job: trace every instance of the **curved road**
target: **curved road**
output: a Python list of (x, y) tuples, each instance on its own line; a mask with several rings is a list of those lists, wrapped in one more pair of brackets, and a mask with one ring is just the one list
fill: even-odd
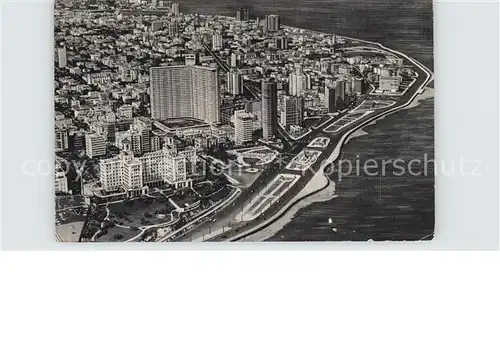
[(386, 47), (381, 44), (353, 38), (343, 37), (343, 38), (365, 44), (370, 47), (384, 51), (400, 57), (412, 63), (418, 75), (415, 81), (405, 94), (399, 98), (395, 105), (372, 112), (361, 118), (352, 124), (332, 133), (327, 131), (332, 123), (324, 124), (312, 133), (304, 137), (305, 144), (310, 140), (316, 137), (320, 134), (327, 134), (332, 140), (329, 147), (324, 150), (321, 157), (307, 174), (303, 176), (300, 182), (283, 197), (283, 201), (280, 201), (280, 206), (276, 205), (269, 209), (264, 217), (242, 225), (238, 228), (226, 233), (222, 236), (210, 239), (213, 241), (237, 241), (247, 237), (267, 227), (286, 213), (297, 201), (294, 200), (297, 194), (308, 184), (311, 179), (320, 169), (325, 167), (324, 161), (328, 159), (333, 153), (335, 149), (341, 148), (349, 136), (357, 130), (378, 119), (394, 113), (410, 106), (417, 96), (421, 94), (426, 86), (434, 80), (434, 74), (426, 67), (416, 60), (398, 51)]

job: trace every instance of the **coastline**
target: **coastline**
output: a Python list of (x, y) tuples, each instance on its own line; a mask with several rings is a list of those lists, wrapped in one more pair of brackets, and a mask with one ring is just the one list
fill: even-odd
[[(309, 196), (322, 191), (322, 189), (317, 189), (317, 186), (310, 186), (314, 190), (304, 193), (304, 190), (308, 188), (310, 184), (315, 184), (315, 178), (319, 176), (325, 177), (323, 173), (325, 167), (338, 159), (341, 150), (350, 139), (352, 135), (363, 128), (397, 112), (418, 106), (421, 99), (417, 98), (423, 95), (426, 100), (425, 92), (429, 92), (427, 86), (434, 81), (434, 73), (428, 68), (418, 61), (401, 52), (387, 47), (379, 43), (343, 36), (338, 36), (351, 40), (376, 46), (382, 50), (392, 53), (394, 55), (403, 57), (422, 70), (428, 76), (424, 82), (405, 104), (374, 115), (367, 120), (344, 133), (334, 150), (328, 158), (322, 162), (319, 171), (300, 192), (300, 193), (285, 205), (281, 210), (266, 221), (265, 221), (255, 228), (243, 232), (228, 239), (230, 241), (237, 241), (253, 239), (252, 241), (261, 240), (266, 236), (265, 234), (259, 235), (260, 232), (270, 227), (276, 222), (283, 219), (293, 207), (308, 199)], [(287, 215), (288, 220), (279, 222), (282, 228), (293, 219), (293, 215)], [(293, 214), (302, 208), (306, 207), (317, 201), (314, 201), (297, 207)], [(327, 33), (322, 33), (315, 31), (310, 31), (314, 33), (325, 35)], [(309, 31), (309, 30), (293, 27), (288, 27), (300, 30)]]
[[(299, 211), (304, 210), (314, 204), (333, 200), (340, 196), (333, 180), (331, 181), (334, 193), (329, 195), (330, 188), (324, 189), (317, 193), (306, 196), (297, 203), (290, 207), (289, 211), (276, 221), (276, 226), (273, 225), (269, 226), (276, 230), (274, 233), (268, 236), (261, 236), (257, 234), (252, 235), (253, 238), (257, 240), (262, 237), (264, 241), (283, 236), (279, 234), (279, 231), (285, 229), (285, 226), (293, 221), (298, 215)], [(378, 123), (388, 118), (394, 117), (394, 115), (389, 115), (381, 117), (363, 127), (356, 130), (347, 138), (343, 146), (343, 148), (348, 146), (348, 143), (352, 140), (371, 134), (363, 129), (365, 128), (374, 126)], [(431, 98), (432, 97), (426, 97), (422, 99), (416, 99), (411, 106), (404, 109), (411, 109), (420, 106), (421, 102)], [(253, 241), (244, 239), (241, 241)]]
[[(413, 241), (431, 237), (434, 232), (434, 205), (435, 201), (434, 188), (434, 168), (431, 163), (428, 176), (398, 176), (380, 180), (378, 176), (352, 174), (343, 176), (339, 183), (336, 172), (331, 177), (337, 184), (337, 198), (323, 203), (310, 203), (302, 202), (302, 207), (286, 225), (270, 241), (288, 241), (292, 242), (324, 240), (335, 241), (366, 241), (371, 239), (375, 241)], [(382, 118), (351, 135), (342, 151), (342, 159), (353, 164), (361, 158), (361, 162), (372, 159), (380, 164), (386, 160), (403, 160), (407, 163), (414, 159), (422, 160), (423, 155), (428, 155), (432, 160), (434, 153), (432, 132), (428, 133), (430, 126), (433, 122), (433, 99), (426, 99), (417, 108), (403, 110), (387, 118)], [(423, 167), (413, 168), (417, 172), (425, 172)], [(393, 167), (389, 165), (388, 172), (395, 171)], [(332, 233), (332, 227), (336, 228), (338, 232)]]
[[(327, 184), (329, 180), (323, 173), (324, 167), (328, 164), (328, 160), (333, 159), (334, 161), (340, 157), (343, 157), (350, 141), (356, 138), (371, 134), (364, 131), (363, 128), (375, 125), (394, 113), (405, 110), (412, 109), (420, 105), (421, 101), (425, 101), (425, 94), (432, 91), (431, 85), (433, 78), (423, 86), (422, 79), (418, 80), (417, 89), (411, 90), (412, 93), (402, 99), (399, 105), (399, 109), (393, 112), (388, 112), (384, 108), (385, 113), (380, 113), (383, 111), (372, 111), (374, 115), (366, 115), (367, 119), (373, 117), (371, 120), (359, 125), (355, 124), (339, 131), (332, 139), (336, 152), (332, 152), (332, 147), (328, 148), (321, 159), (315, 166), (300, 185), (295, 188), (283, 202), (286, 208), (283, 213), (278, 206), (269, 213), (271, 217), (278, 212), (282, 214), (271, 226), (280, 223), (282, 227), (287, 223), (291, 222), (299, 210), (318, 202), (329, 201), (339, 196), (334, 193), (340, 190), (332, 180)], [(368, 43), (375, 48), (384, 48), (383, 51), (387, 52), (394, 52), (411, 60), (412, 53), (420, 58), (423, 57), (413, 50), (405, 51), (404, 46), (400, 46), (401, 52), (390, 49), (383, 45), (392, 45), (394, 42), (385, 40), (379, 41), (376, 35), (374, 37), (370, 36), (369, 31), (367, 36), (363, 35), (356, 35), (364, 32), (346, 31), (347, 35), (354, 35), (361, 38), (370, 38), (374, 41), (369, 41), (362, 39), (348, 37), (343, 35), (337, 34), (337, 38), (345, 38), (354, 41), (354, 46), (363, 46), (363, 43)], [(288, 29), (302, 33), (311, 33), (324, 36), (328, 36), (331, 32), (328, 27), (332, 27), (333, 21), (319, 25), (313, 23), (312, 25), (315, 30), (310, 29), (308, 21), (299, 21), (301, 25), (288, 26), (284, 26)], [(413, 120), (405, 120), (405, 114), (401, 114), (403, 120), (393, 119), (383, 124), (387, 130), (389, 125), (418, 125), (419, 117)], [(358, 153), (370, 150), (372, 146), (376, 147), (380, 144), (385, 142), (386, 134), (379, 132), (380, 141), (376, 140), (373, 136), (366, 138), (371, 140), (371, 145), (364, 144), (364, 149), (358, 150)], [(370, 193), (369, 189), (355, 184), (353, 188), (360, 192)], [(409, 105), (402, 107), (402, 103), (408, 101), (409, 96), (416, 92), (422, 92), (413, 97)], [(234, 20), (234, 16), (229, 16), (214, 14), (206, 14), (209, 16), (214, 16)], [(382, 34), (389, 29), (384, 27), (381, 31)], [(398, 138), (393, 138), (393, 142), (399, 143)], [(421, 145), (428, 148), (429, 142), (427, 138), (427, 144)], [(319, 133), (326, 133), (322, 127)], [(203, 17), (203, 11), (197, 11), (193, 13), (201, 13)], [(431, 67), (433, 63), (427, 63), (427, 67)], [(384, 153), (385, 157), (389, 157), (389, 153)], [(334, 28), (333, 32), (337, 33), (336, 28)], [(402, 138), (406, 137), (402, 132)], [(428, 62), (425, 57), (423, 61)], [(328, 209), (328, 204), (324, 206)], [(257, 228), (257, 223), (253, 225)], [(248, 228), (253, 228), (249, 224)], [(425, 76), (419, 71), (420, 75)], [(330, 124), (327, 120), (326, 125)], [(332, 132), (336, 129), (331, 128)], [(408, 56), (402, 52), (408, 53)], [(338, 208), (337, 205), (332, 208)], [(294, 24), (293, 18), (291, 23)], [(335, 16), (341, 17), (339, 14)], [(434, 104), (432, 99), (431, 104)], [(422, 89), (426, 84), (427, 86)]]

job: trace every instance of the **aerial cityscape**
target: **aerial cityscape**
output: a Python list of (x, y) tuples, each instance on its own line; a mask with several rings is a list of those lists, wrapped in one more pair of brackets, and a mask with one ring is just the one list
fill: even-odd
[[(400, 219), (419, 231), (404, 236), (407, 228), (377, 229), (385, 235), (367, 232), (378, 222), (376, 216), (356, 217), (356, 224), (343, 228), (344, 223), (327, 204), (331, 201), (342, 204), (355, 201), (342, 192), (342, 177), (353, 179), (353, 164), (346, 173), (341, 161), (348, 153), (345, 148), (363, 129), (388, 116), (413, 111), (423, 100), (432, 98), (433, 71), (409, 53), (392, 48), (390, 41), (382, 43), (344, 34), (340, 28), (326, 32), (292, 26), (283, 14), (256, 11), (250, 1), (227, 9), (232, 15), (218, 14), (215, 2), (210, 14), (185, 10), (183, 2), (148, 0), (55, 0), (55, 58), (54, 62), (56, 239), (62, 242), (233, 242), (282, 241), (431, 240), (433, 232), (433, 203), (422, 216), (412, 205), (418, 200), (392, 206), (391, 213), (384, 216), (384, 199), (394, 197), (382, 189), (399, 187), (393, 178), (376, 174), (377, 193), (357, 182), (356, 191), (379, 201), (381, 221), (398, 224)], [(318, 219), (304, 219), (307, 235), (293, 233), (294, 219), (301, 218), (300, 211), (314, 203), (330, 213)], [(413, 188), (429, 189), (433, 200), (433, 174), (424, 174)], [(433, 148), (433, 139), (409, 133), (426, 148)], [(332, 6), (345, 6), (349, 1), (325, 1)], [(432, 2), (416, 1), (429, 10), (432, 16)], [(416, 196), (399, 190), (399, 196), (410, 200)], [(399, 123), (418, 123), (404, 116)], [(414, 223), (407, 215), (418, 212)], [(375, 137), (384, 142), (383, 132)], [(314, 229), (319, 219), (322, 229)], [(416, 172), (409, 164), (410, 175)]]

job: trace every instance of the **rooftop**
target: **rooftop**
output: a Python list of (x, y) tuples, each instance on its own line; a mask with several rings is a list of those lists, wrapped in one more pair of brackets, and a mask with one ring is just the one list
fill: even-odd
[(207, 127), (210, 125), (205, 122), (201, 120), (190, 118), (177, 118), (173, 119), (169, 119), (158, 121), (154, 121), (156, 125), (160, 124), (169, 129), (175, 130), (176, 129), (183, 129), (201, 127)]

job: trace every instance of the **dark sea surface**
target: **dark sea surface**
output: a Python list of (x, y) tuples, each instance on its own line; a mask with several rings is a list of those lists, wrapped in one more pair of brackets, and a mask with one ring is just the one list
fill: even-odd
[[(423, 100), (418, 107), (398, 112), (363, 129), (367, 134), (353, 139), (343, 148), (342, 159), (349, 160), (354, 166), (357, 158), (362, 166), (367, 159), (372, 159), (379, 164), (378, 173), (382, 172), (382, 161), (392, 161), (400, 159), (406, 170), (406, 176), (393, 176), (393, 170), (400, 173), (399, 169), (393, 169), (388, 163), (385, 176), (372, 176), (364, 174), (347, 176), (338, 181), (338, 174), (333, 174), (331, 178), (336, 182), (336, 192), (338, 197), (327, 202), (316, 203), (300, 210), (290, 222), (270, 240), (289, 241), (360, 240), (414, 240), (431, 238), (434, 228), (434, 177), (432, 164), (428, 164), (427, 175), (414, 176), (408, 174), (408, 164), (412, 159), (423, 160), (434, 158), (434, 98)], [(183, 11), (234, 16), (235, 10), (239, 7), (249, 8), (252, 17), (262, 16), (267, 13), (280, 13), (283, 24), (314, 30), (334, 33), (379, 42), (388, 47), (404, 52), (433, 70), (433, 13), (431, 0), (316, 0), (312, 1), (280, 0), (217, 1), (183, 0), (181, 6)], [(411, 169), (414, 174), (424, 171), (424, 166), (414, 163)], [(372, 168), (371, 173), (378, 172)]]

